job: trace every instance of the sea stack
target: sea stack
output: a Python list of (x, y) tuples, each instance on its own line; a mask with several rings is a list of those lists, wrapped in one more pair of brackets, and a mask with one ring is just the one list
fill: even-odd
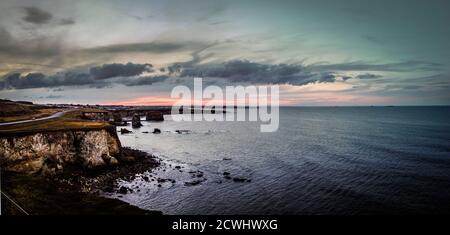
[(140, 116), (138, 114), (134, 114), (132, 120), (132, 127), (135, 128), (139, 128), (143, 125), (141, 123)]

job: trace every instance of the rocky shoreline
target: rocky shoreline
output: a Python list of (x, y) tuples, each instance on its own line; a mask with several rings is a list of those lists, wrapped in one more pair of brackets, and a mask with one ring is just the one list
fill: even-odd
[[(148, 215), (159, 215), (163, 213), (156, 211), (143, 210), (120, 200), (107, 198), (100, 196), (100, 192), (121, 192), (122, 189), (117, 186), (117, 179), (132, 179), (135, 175), (152, 169), (160, 165), (160, 160), (149, 154), (141, 151), (128, 148), (122, 148), (122, 156), (119, 160), (122, 164), (94, 169), (84, 169), (77, 166), (66, 166), (64, 173), (55, 175), (51, 177), (46, 177), (38, 174), (28, 175), (18, 173), (6, 172), (2, 172), (2, 188), (5, 193), (19, 202), (22, 207), (29, 211), (30, 214), (125, 214)], [(14, 205), (3, 200), (5, 202), (2, 208), (2, 214), (23, 214), (23, 212), (18, 210)]]

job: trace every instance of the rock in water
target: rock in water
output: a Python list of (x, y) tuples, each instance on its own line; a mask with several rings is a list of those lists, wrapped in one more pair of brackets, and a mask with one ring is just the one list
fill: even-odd
[(249, 182), (247, 179), (239, 177), (234, 177), (233, 180), (235, 182)]
[(120, 132), (122, 133), (120, 134), (126, 134), (131, 133), (133, 132), (129, 130), (124, 128), (121, 128)]
[(157, 128), (155, 128), (153, 132), (153, 134), (160, 134), (161, 132), (161, 130)]
[(194, 186), (199, 184), (203, 181), (199, 180), (195, 180), (190, 182), (185, 182), (184, 185), (187, 186)]
[(188, 130), (175, 130), (176, 133), (181, 134), (188, 134), (191, 132)]
[(139, 115), (135, 114), (132, 119), (132, 127), (134, 128), (138, 128), (142, 126), (141, 122), (140, 117)]
[(126, 187), (122, 186), (121, 186), (118, 191), (118, 193), (123, 194), (127, 194), (128, 190)]

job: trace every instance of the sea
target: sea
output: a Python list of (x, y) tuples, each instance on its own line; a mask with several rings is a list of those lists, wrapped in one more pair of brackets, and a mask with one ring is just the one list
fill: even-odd
[[(136, 129), (128, 128), (134, 133), (119, 135), (122, 145), (151, 153), (161, 159), (162, 166), (137, 175), (134, 179), (120, 179), (118, 184), (133, 190), (126, 194), (104, 193), (108, 197), (116, 198), (145, 209), (161, 211), (165, 214), (180, 215), (212, 214), (225, 215), (292, 215), (413, 214), (450, 214), (450, 107), (445, 106), (407, 107), (280, 107), (278, 132), (260, 133), (260, 123), (247, 121), (223, 122), (198, 121), (194, 122), (176, 122), (167, 114), (163, 122), (142, 121), (143, 127)], [(152, 134), (155, 128), (161, 129), (161, 134)]]

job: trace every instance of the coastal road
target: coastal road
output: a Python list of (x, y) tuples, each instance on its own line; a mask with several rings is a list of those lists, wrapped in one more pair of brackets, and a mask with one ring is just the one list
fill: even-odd
[(49, 120), (58, 118), (62, 117), (65, 114), (74, 110), (66, 110), (68, 111), (64, 111), (58, 112), (49, 116), (41, 118), (32, 119), (28, 120), (16, 121), (12, 122), (0, 123), (0, 126), (6, 126), (19, 124), (28, 123), (36, 122), (45, 120)]

